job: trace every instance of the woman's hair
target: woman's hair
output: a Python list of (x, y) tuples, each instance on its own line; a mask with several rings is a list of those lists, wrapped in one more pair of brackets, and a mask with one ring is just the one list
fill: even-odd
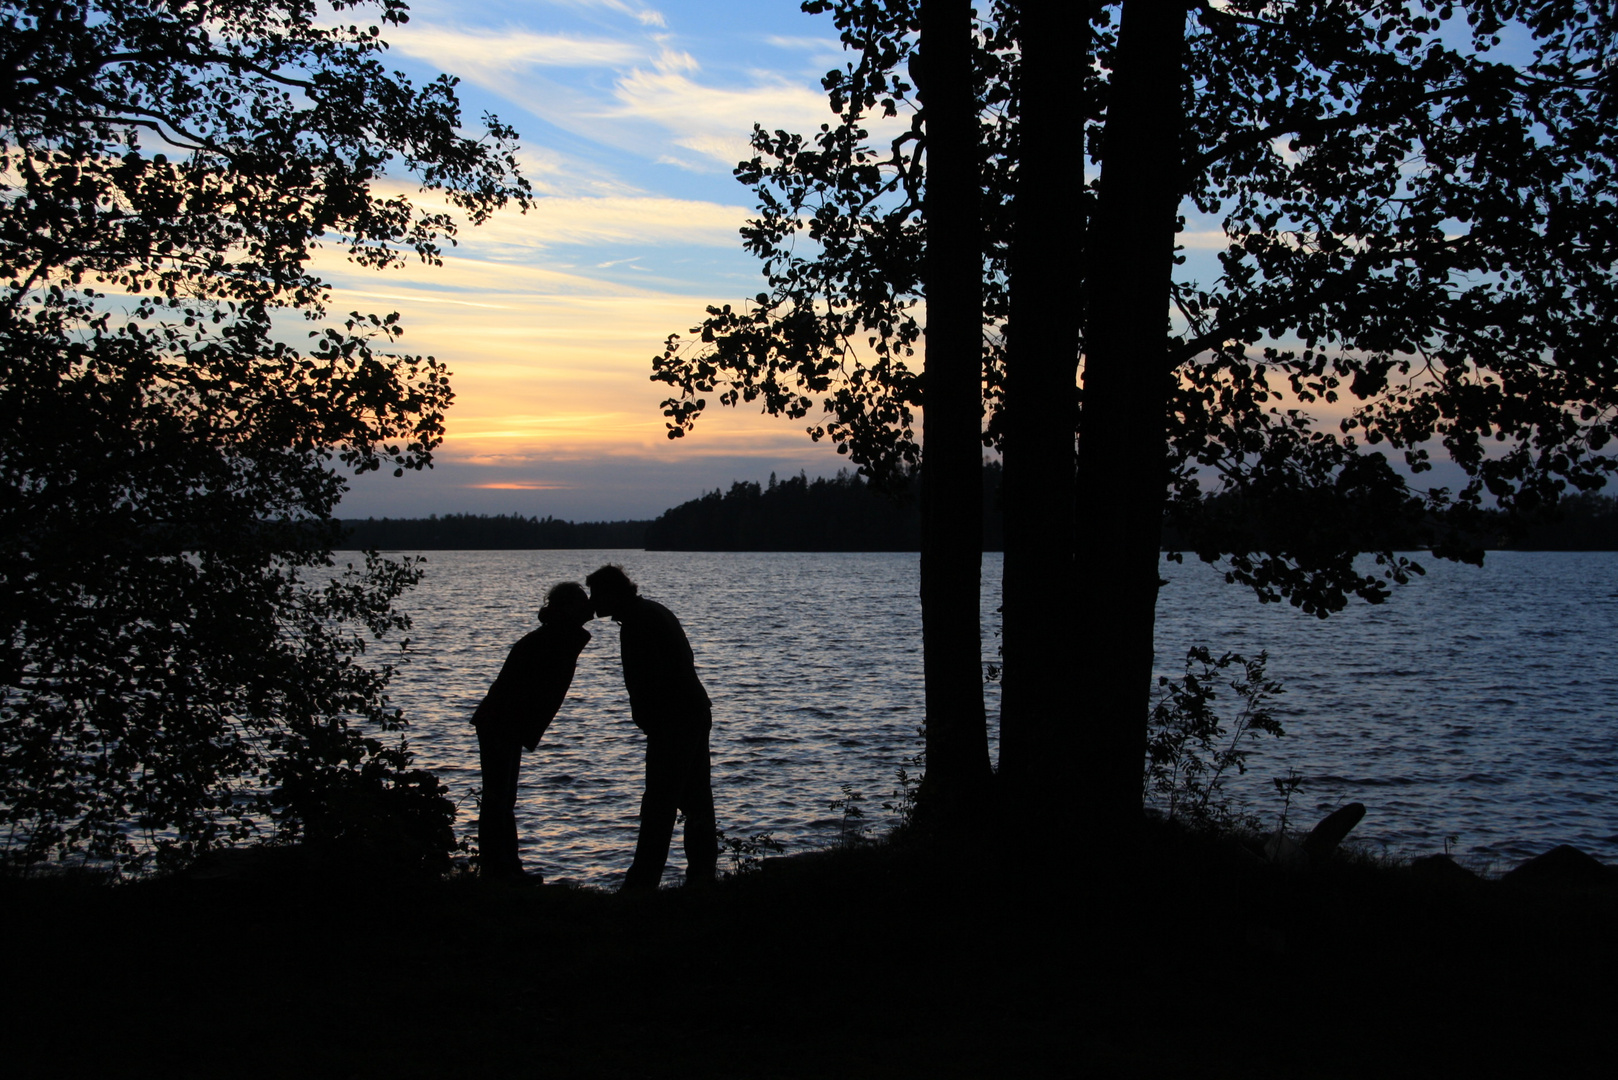
[(582, 585), (574, 582), (562, 582), (551, 588), (547, 593), (544, 605), (537, 614), (542, 624), (554, 621), (579, 621), (580, 616), (588, 617), (594, 613), (589, 596)]

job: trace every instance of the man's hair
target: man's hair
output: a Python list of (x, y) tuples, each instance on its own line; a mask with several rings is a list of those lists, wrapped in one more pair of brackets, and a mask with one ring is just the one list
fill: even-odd
[(612, 595), (626, 595), (633, 596), (638, 595), (638, 587), (627, 575), (621, 566), (614, 564), (606, 564), (586, 577), (586, 583), (592, 591)]
[(545, 603), (539, 612), (539, 619), (542, 623), (558, 620), (575, 620), (581, 615), (589, 616), (593, 614), (593, 607), (584, 587), (575, 582), (562, 582), (552, 587), (546, 595)]

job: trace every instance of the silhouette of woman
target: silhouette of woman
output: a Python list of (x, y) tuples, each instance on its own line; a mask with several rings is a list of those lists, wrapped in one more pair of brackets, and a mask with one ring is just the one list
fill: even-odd
[(581, 585), (566, 581), (551, 588), (538, 615), (541, 627), (518, 640), (471, 721), (477, 728), (483, 785), (478, 829), (480, 872), (483, 878), (540, 882), (540, 876), (524, 873), (518, 853), (515, 806), (522, 749), (534, 750), (562, 704), (575, 672), (577, 659), (591, 635), (583, 626), (595, 615), (589, 596)]

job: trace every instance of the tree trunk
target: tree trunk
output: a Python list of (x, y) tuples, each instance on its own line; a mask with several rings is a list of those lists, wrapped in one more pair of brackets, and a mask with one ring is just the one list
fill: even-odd
[(1011, 273), (1012, 295), (1002, 423), (1004, 473), (1001, 500), (1005, 532), (1000, 787), (1009, 809), (1038, 834), (1070, 828), (1072, 771), (1077, 749), (1077, 696), (1071, 660), (1077, 650), (1074, 618), (1074, 540), (1076, 380), (1082, 295), (1084, 178), (1082, 76), (1088, 62), (1088, 5), (1024, 1), (1020, 12), (1019, 123), (1022, 133), (1017, 179)]
[(1077, 759), (1086, 824), (1103, 837), (1125, 838), (1140, 821), (1162, 517), (1166, 496), (1165, 416), (1170, 376), (1165, 348), (1180, 176), (1186, 4), (1161, 0), (1125, 0), (1108, 114), (1103, 137), (1102, 170), (1090, 238), (1083, 406), (1079, 452), (1078, 635), (1077, 667), (1086, 722), (1084, 751)]
[(927, 776), (920, 813), (936, 827), (952, 831), (965, 824), (986, 798), (990, 771), (983, 700), (980, 633), (981, 521), (982, 517), (981, 370), (982, 305), (976, 100), (971, 65), (973, 44), (971, 0), (921, 0), (920, 52), (924, 63), (921, 91), (926, 123), (926, 251), (923, 281), (927, 303), (925, 354), (920, 582), (924, 640)]

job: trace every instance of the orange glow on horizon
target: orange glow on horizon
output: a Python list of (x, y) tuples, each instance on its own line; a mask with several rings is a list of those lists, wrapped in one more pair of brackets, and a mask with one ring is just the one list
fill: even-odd
[(575, 490), (575, 485), (563, 483), (527, 482), (487, 482), (463, 485), (465, 488), (484, 490), (518, 490), (522, 491), (541, 490)]

